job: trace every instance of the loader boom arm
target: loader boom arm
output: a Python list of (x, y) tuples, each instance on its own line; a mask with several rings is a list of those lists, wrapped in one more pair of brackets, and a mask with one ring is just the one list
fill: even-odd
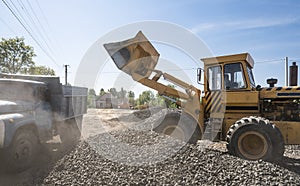
[[(181, 100), (185, 100), (186, 101), (192, 97), (195, 93), (200, 94), (200, 90), (191, 85), (190, 85), (186, 83), (167, 73), (161, 73), (163, 72), (156, 70), (152, 71), (156, 73), (153, 78), (149, 79), (150, 78), (144, 78), (138, 81), (140, 83), (146, 86), (155, 90), (157, 90), (159, 95), (169, 96), (178, 98), (181, 99), (177, 101), (176, 100), (176, 104), (182, 107), (184, 106), (182, 101), (179, 101)], [(186, 91), (185, 93), (178, 90), (169, 86), (167, 86), (157, 81), (162, 77), (166, 80), (181, 87), (185, 89)]]
[[(190, 114), (197, 122), (201, 121), (200, 118), (203, 118), (203, 111), (200, 115), (200, 110), (202, 110), (200, 102), (200, 97), (201, 91), (195, 87), (169, 74), (155, 69), (158, 59), (160, 55), (156, 50), (148, 39), (144, 35), (140, 30), (135, 37), (130, 39), (119, 42), (104, 44), (104, 47), (107, 51), (111, 57), (118, 68), (132, 77), (134, 81), (136, 81), (152, 89), (157, 90), (159, 95), (178, 98), (176, 101), (177, 105), (182, 107), (186, 113)], [(161, 77), (175, 85), (180, 87), (186, 91), (184, 92), (180, 91), (175, 88), (165, 85), (157, 81), (161, 79)]]

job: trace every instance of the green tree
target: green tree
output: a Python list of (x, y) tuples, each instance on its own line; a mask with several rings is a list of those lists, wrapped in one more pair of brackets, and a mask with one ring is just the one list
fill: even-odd
[(87, 104), (89, 108), (95, 108), (95, 106), (96, 108), (95, 101), (97, 98), (96, 97), (96, 93), (94, 89), (89, 89), (88, 91), (88, 95)]
[[(171, 101), (171, 100), (164, 97), (158, 95), (159, 97), (163, 99), (167, 108), (177, 108), (177, 104), (173, 101)], [(178, 100), (178, 98), (171, 96), (167, 96), (170, 98), (176, 101)], [(174, 87), (176, 86), (172, 85), (168, 84), (170, 85), (166, 85), (172, 88), (176, 88)]]
[(120, 98), (125, 98), (127, 93), (127, 91), (123, 89), (123, 86), (120, 91), (117, 93), (117, 97)]
[(159, 106), (164, 107), (165, 105), (165, 98), (161, 96), (158, 94), (156, 94), (155, 102), (154, 100), (153, 102), (153, 106)]
[(88, 95), (96, 96), (96, 93), (94, 89), (89, 89), (88, 91)]
[(106, 94), (105, 90), (102, 88), (101, 87), (99, 95), (101, 96), (105, 94)]
[(133, 91), (129, 91), (128, 94), (128, 99), (129, 103), (131, 106), (135, 106), (135, 98), (134, 100), (135, 96), (135, 95)]
[(155, 99), (154, 95), (152, 91), (148, 90), (149, 91), (145, 91), (140, 94), (138, 100), (138, 105), (143, 105), (148, 104)]
[(133, 91), (129, 91), (128, 94), (129, 99), (130, 98), (134, 98), (135, 97), (135, 93)]
[(55, 71), (52, 69), (48, 67), (44, 66), (34, 66), (30, 68), (27, 72), (25, 70), (24, 72), (25, 74), (38, 75), (48, 75), (55, 76)]
[(34, 66), (34, 62), (32, 58), (36, 56), (34, 52), (33, 47), (26, 45), (23, 38), (15, 37), (17, 38), (4, 39), (3, 37), (0, 43), (0, 62), (1, 72), (6, 73), (23, 73), (27, 71)]
[(112, 96), (116, 97), (118, 93), (116, 89), (117, 88), (110, 88), (109, 92), (113, 95)]

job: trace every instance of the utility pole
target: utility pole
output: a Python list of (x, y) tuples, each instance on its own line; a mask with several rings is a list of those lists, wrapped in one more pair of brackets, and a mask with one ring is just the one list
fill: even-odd
[(64, 65), (65, 69), (65, 85), (69, 84), (67, 83), (67, 79), (68, 69), (69, 65)]
[(285, 86), (289, 86), (288, 79), (288, 67), (289, 69), (288, 64), (288, 57), (286, 57), (285, 60)]

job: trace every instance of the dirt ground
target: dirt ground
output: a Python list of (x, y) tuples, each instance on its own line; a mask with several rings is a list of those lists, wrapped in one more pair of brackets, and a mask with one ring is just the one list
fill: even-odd
[(130, 122), (125, 122), (127, 121), (118, 119), (133, 113), (133, 110), (113, 109), (89, 109), (87, 114), (84, 117), (83, 122), (82, 135), (83, 139), (85, 139), (91, 136), (93, 136), (101, 133), (108, 132), (112, 130), (116, 130), (128, 127), (130, 124)]
[[(70, 149), (63, 148), (61, 144), (58, 136), (56, 136), (55, 139), (43, 146), (34, 166), (30, 169), (24, 172), (16, 174), (7, 174), (3, 172), (3, 166), (0, 175), (0, 185), (39, 185), (42, 181), (48, 174), (51, 170), (57, 161), (70, 151)], [(82, 141), (92, 136), (102, 133), (125, 128), (133, 126), (142, 121), (142, 118), (135, 117), (132, 110), (110, 109), (89, 109), (87, 114), (83, 117), (82, 134)], [(286, 164), (285, 167), (289, 169), (298, 169), (300, 162), (300, 155), (298, 154), (291, 157), (291, 153), (287, 150), (285, 156), (286, 159), (292, 161), (292, 165)], [(225, 143), (208, 143), (210, 147), (219, 151), (226, 151)], [(202, 141), (199, 143), (207, 143)], [(296, 162), (297, 166), (294, 166)], [(298, 173), (300, 174), (300, 170)]]

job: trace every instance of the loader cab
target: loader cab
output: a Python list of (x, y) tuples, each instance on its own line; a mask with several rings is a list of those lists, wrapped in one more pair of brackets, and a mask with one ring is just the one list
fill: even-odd
[(204, 62), (204, 71), (206, 72), (204, 77), (205, 85), (205, 92), (210, 91), (218, 91), (216, 90), (223, 91), (247, 91), (255, 89), (255, 83), (252, 71), (253, 65), (254, 63), (252, 57), (247, 53), (242, 53), (244, 54), (239, 54), (226, 56), (222, 56), (209, 58), (200, 59)]
[(255, 83), (252, 72), (254, 62), (250, 54), (246, 53), (202, 59), (204, 63), (204, 94), (203, 98), (204, 114), (205, 119), (214, 118), (220, 119), (223, 131), (227, 131), (234, 122), (247, 115), (259, 115), (259, 93), (255, 87)]

